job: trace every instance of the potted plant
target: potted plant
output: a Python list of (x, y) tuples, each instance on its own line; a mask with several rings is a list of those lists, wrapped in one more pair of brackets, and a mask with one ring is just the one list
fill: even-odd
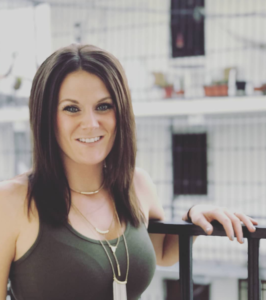
[(256, 87), (255, 86), (254, 91), (261, 91), (263, 95), (266, 95), (266, 84), (262, 84), (260, 87)]
[(171, 98), (174, 90), (174, 87), (172, 83), (168, 82), (168, 80), (166, 78), (165, 74), (164, 74), (160, 72), (153, 72), (153, 73), (155, 80), (155, 85), (159, 87), (164, 89), (165, 93), (165, 97), (163, 98)]
[(228, 96), (228, 81), (226, 80), (222, 80), (220, 81), (214, 81), (211, 85), (207, 86), (204, 86), (205, 96), (211, 97), (220, 96)]

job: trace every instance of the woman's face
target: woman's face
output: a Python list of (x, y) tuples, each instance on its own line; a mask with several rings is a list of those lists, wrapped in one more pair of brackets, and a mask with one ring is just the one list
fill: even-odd
[(56, 134), (58, 143), (61, 149), (62, 155), (65, 163), (70, 160), (79, 164), (92, 165), (102, 163), (112, 149), (114, 143), (116, 132), (116, 121), (114, 103), (104, 83), (97, 76), (82, 70), (67, 74), (60, 87), (57, 114), (57, 129)]

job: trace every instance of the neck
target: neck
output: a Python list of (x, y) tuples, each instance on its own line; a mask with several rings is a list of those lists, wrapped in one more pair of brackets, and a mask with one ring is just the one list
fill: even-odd
[(102, 163), (95, 165), (90, 165), (78, 164), (72, 161), (68, 161), (65, 165), (66, 174), (70, 188), (71, 188), (77, 191), (88, 192), (95, 191), (99, 189), (103, 182), (103, 165)]

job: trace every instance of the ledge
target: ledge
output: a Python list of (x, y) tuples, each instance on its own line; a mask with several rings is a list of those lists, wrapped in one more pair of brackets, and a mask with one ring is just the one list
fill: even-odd
[(28, 106), (7, 106), (5, 107), (0, 109), (0, 123), (11, 122), (17, 122), (28, 121), (29, 119), (29, 110)]
[(185, 100), (167, 99), (159, 101), (143, 102), (134, 102), (133, 105), (134, 113), (136, 117), (169, 117), (185, 115), (205, 115), (220, 114), (243, 113), (262, 112), (266, 112), (266, 96), (256, 96), (250, 97), (244, 96), (246, 97), (210, 97), (206, 98), (189, 100)]

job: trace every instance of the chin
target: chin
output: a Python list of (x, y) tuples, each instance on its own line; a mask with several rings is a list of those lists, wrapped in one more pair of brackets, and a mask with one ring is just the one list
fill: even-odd
[(88, 161), (82, 161), (79, 163), (85, 165), (90, 166), (99, 166), (97, 165), (103, 164), (104, 159), (100, 160)]

